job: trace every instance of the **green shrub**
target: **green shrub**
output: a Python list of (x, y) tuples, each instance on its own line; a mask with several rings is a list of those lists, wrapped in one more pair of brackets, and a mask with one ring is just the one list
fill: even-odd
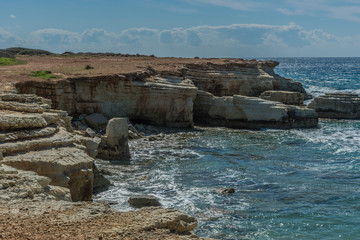
[(86, 65), (85, 68), (86, 70), (90, 70), (95, 68), (90, 65)]
[(33, 77), (37, 77), (48, 80), (52, 78), (56, 78), (57, 77), (50, 72), (52, 71), (33, 71), (31, 75)]
[(0, 60), (0, 66), (12, 65), (16, 65), (26, 63), (23, 61), (21, 61), (14, 58), (9, 58), (1, 57)]

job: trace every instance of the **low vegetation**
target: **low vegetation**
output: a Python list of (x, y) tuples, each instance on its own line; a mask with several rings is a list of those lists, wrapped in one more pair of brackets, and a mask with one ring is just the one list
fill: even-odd
[(16, 65), (20, 64), (24, 64), (26, 62), (13, 58), (0, 57), (0, 66)]
[(54, 78), (55, 78), (57, 77), (50, 72), (52, 71), (33, 71), (31, 75), (33, 77), (37, 77), (47, 80)]
[(94, 67), (90, 65), (86, 65), (85, 68), (86, 70), (90, 70), (95, 68)]
[(37, 56), (45, 55), (49, 55), (53, 54), (51, 52), (39, 49), (33, 49), (18, 47), (14, 47), (12, 48), (8, 48), (4, 50), (10, 54), (15, 55), (22, 55)]

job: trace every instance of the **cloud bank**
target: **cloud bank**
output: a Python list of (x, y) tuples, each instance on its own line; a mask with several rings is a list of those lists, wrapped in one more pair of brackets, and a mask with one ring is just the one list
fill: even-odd
[(158, 29), (142, 28), (131, 28), (118, 33), (114, 32), (109, 32), (104, 29), (87, 29), (80, 33), (61, 29), (50, 28), (33, 31), (27, 36), (19, 37), (0, 28), (0, 45), (4, 47), (21, 46), (44, 49), (59, 53), (67, 51), (75, 51), (110, 52), (152, 54), (159, 56), (199, 57), (256, 57), (307, 56), (351, 56), (360, 50), (360, 36), (339, 37), (326, 32), (320, 29), (307, 30), (298, 25), (292, 23), (287, 25), (243, 24), (236, 24), (221, 26), (198, 26), (187, 28)]

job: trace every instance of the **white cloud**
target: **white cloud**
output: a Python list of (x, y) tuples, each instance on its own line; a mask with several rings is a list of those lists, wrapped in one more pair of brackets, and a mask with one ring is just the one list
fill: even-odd
[(12, 15), (11, 13), (10, 18), (15, 19), (16, 17), (13, 13)]
[(352, 56), (360, 51), (360, 36), (354, 36), (340, 37), (326, 32), (320, 29), (312, 29), (308, 30), (293, 23), (285, 25), (245, 24), (237, 24), (218, 26), (196, 26), (188, 28), (175, 28), (162, 30), (146, 28), (131, 28), (118, 33), (109, 32), (104, 29), (88, 29), (80, 33), (68, 31), (63, 29), (42, 29), (32, 32), (25, 40), (0, 28), (0, 45), (6, 47), (18, 45), (35, 48), (40, 48), (56, 52), (74, 51), (113, 52), (129, 53), (154, 54), (158, 56), (174, 56), (191, 57), (195, 56), (208, 57), (286, 56)]
[(24, 44), (25, 41), (16, 35), (4, 30), (5, 29), (0, 28), (0, 44), (1, 48), (6, 48), (12, 46), (18, 45), (20, 44)]
[(356, 22), (360, 22), (360, 2), (357, 0), (304, 0), (300, 1), (296, 0), (285, 0), (287, 7), (276, 9), (280, 12), (287, 15), (320, 15), (327, 16), (333, 18), (352, 21)]

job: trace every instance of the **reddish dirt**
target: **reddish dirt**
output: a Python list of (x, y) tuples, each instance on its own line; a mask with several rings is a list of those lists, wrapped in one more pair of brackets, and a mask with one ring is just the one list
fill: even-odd
[[(122, 57), (116, 56), (112, 57), (106, 56), (70, 56), (56, 55), (54, 56), (20, 56), (16, 58), (26, 62), (25, 64), (9, 66), (0, 66), (0, 90), (10, 90), (14, 89), (14, 83), (22, 81), (36, 80), (37, 81), (54, 81), (68, 78), (68, 77), (91, 76), (96, 76), (118, 74), (122, 74), (144, 70), (150, 67), (159, 72), (164, 71), (179, 71), (186, 64), (193, 63), (210, 62), (220, 64), (225, 63), (230, 61), (229, 59), (201, 59), (179, 58), (136, 57)], [(32, 71), (50, 71), (55, 75), (59, 77), (55, 79), (45, 80), (30, 76)], [(88, 65), (93, 66), (93, 69), (87, 70), (84, 68)], [(239, 62), (243, 61), (240, 59), (231, 59), (231, 61)]]

